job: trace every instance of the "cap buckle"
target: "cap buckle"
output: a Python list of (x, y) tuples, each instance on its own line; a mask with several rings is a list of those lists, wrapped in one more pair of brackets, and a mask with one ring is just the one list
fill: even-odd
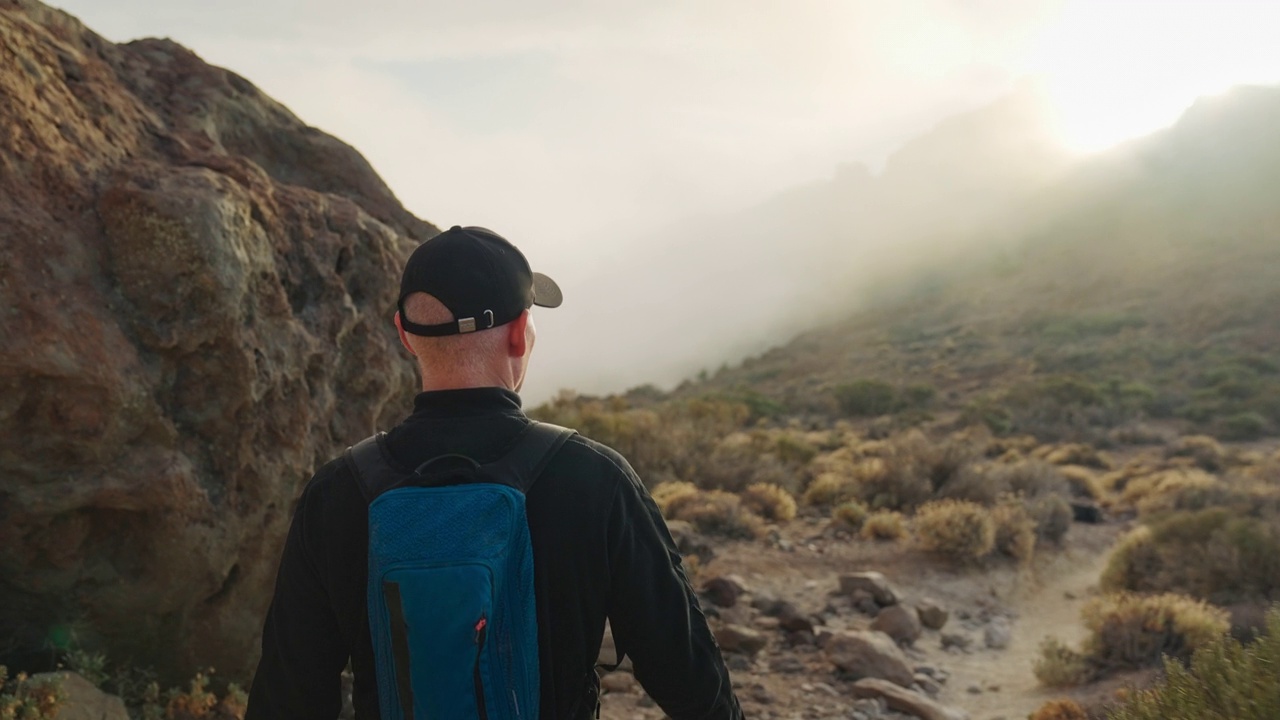
[(459, 320), (458, 321), (458, 329), (459, 333), (468, 333), (476, 331), (476, 323), (475, 318), (464, 318)]
[(486, 329), (494, 327), (494, 314), (491, 309), (486, 309), (484, 312), (488, 319), (488, 324)]

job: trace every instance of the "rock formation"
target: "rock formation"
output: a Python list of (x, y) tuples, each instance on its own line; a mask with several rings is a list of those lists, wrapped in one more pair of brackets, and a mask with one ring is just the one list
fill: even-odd
[(245, 80), (164, 39), (112, 45), (68, 15), (30, 0), (0, 0), (0, 478), (0, 663), (71, 642), (106, 651), (113, 660), (150, 664), (175, 679), (208, 664), (233, 680), (248, 677), (293, 501), (314, 469), (346, 445), (405, 414), (416, 381), (391, 328), (399, 264), (415, 245), (438, 231), (405, 211), (366, 161), (349, 146), (305, 124)]

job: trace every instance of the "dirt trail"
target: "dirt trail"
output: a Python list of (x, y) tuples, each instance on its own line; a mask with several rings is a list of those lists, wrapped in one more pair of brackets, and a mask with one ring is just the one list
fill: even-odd
[[(1107, 552), (1097, 552), (1081, 549), (1056, 558), (1036, 570), (1035, 577), (1023, 583), (1005, 602), (1016, 617), (1010, 644), (1005, 650), (978, 649), (970, 654), (953, 653), (931, 648), (928, 656), (952, 674), (940, 699), (945, 703), (968, 710), (975, 720), (1024, 718), (1047, 701), (1063, 694), (1039, 685), (1032, 671), (1043, 638), (1052, 635), (1076, 647), (1086, 632), (1080, 622), (1080, 610), (1095, 588), (1108, 556)], [(969, 688), (982, 688), (982, 693), (972, 692)], [(979, 635), (975, 643), (983, 643)]]

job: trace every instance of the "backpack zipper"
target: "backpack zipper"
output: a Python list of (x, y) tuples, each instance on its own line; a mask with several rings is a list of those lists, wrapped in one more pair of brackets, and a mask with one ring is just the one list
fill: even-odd
[(487, 631), (487, 618), (483, 613), (475, 625), (475, 635), (476, 653), (473, 674), (478, 714), (479, 720), (488, 720), (480, 662)]

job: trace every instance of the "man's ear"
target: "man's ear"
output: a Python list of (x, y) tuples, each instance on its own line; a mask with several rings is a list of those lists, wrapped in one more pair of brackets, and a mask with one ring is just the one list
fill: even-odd
[(524, 357), (529, 350), (526, 333), (526, 329), (530, 315), (529, 311), (525, 310), (514, 320), (507, 324), (508, 355), (513, 358)]
[(403, 327), (400, 313), (397, 311), (394, 317), (394, 323), (396, 327), (400, 341), (407, 351), (416, 357), (416, 353), (408, 340), (407, 335)]

